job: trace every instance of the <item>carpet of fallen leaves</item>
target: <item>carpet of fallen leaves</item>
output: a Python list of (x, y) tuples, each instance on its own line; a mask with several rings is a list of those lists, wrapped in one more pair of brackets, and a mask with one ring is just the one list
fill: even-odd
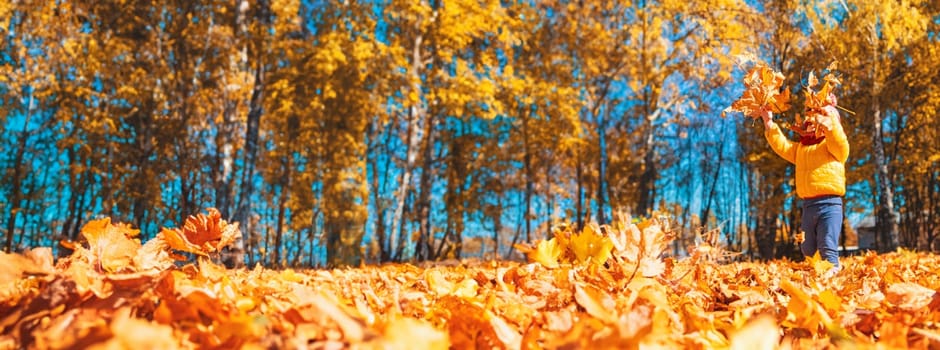
[(90, 222), (81, 230), (85, 240), (74, 245), (72, 255), (54, 261), (49, 248), (36, 248), (21, 254), (0, 254), (0, 348), (174, 349), (179, 348), (405, 348), (409, 349), (480, 348), (721, 348), (744, 349), (806, 348), (937, 348), (940, 344), (940, 294), (940, 256), (906, 251), (844, 258), (844, 269), (832, 278), (821, 278), (831, 266), (822, 260), (720, 263), (714, 254), (717, 248), (703, 244), (689, 248), (693, 256), (684, 259), (660, 258), (670, 242), (668, 231), (654, 220), (600, 227), (592, 225), (580, 232), (559, 229), (551, 239), (523, 247), (532, 263), (465, 261), (421, 266), (398, 264), (326, 270), (226, 269), (208, 259), (240, 234), (236, 224), (227, 224), (213, 209), (189, 218), (182, 229), (165, 229), (144, 245), (136, 239), (138, 231), (107, 219)]

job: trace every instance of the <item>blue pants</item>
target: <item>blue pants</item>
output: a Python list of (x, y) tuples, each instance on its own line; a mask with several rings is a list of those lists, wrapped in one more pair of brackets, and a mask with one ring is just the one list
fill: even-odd
[(843, 202), (841, 196), (826, 196), (804, 200), (801, 228), (805, 235), (805, 239), (801, 246), (801, 250), (804, 256), (814, 256), (818, 249), (821, 258), (830, 262), (836, 267), (840, 266), (838, 245), (843, 223)]

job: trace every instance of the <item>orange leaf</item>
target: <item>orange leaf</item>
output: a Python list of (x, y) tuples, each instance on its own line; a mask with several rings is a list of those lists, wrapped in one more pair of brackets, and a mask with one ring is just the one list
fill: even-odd
[(128, 349), (132, 348), (149, 349), (167, 349), (178, 348), (180, 343), (174, 335), (173, 330), (170, 326), (156, 323), (132, 317), (130, 308), (126, 307), (117, 311), (116, 315), (111, 322), (110, 326), (113, 337), (103, 344), (99, 344), (97, 348), (112, 349)]
[(214, 208), (207, 209), (208, 215), (200, 214), (188, 217), (182, 229), (163, 229), (158, 236), (167, 242), (171, 248), (204, 256), (218, 251), (234, 242), (241, 234), (237, 223), (229, 224), (221, 218), (219, 211)]
[(140, 241), (129, 237), (136, 237), (139, 231), (123, 224), (112, 225), (109, 217), (89, 222), (81, 229), (81, 233), (87, 240), (92, 257), (96, 263), (97, 267), (107, 272), (116, 272), (132, 267), (133, 260), (141, 246)]
[(176, 257), (169, 252), (167, 243), (163, 240), (159, 239), (152, 239), (143, 245), (134, 258), (135, 265), (139, 271), (163, 271), (173, 266)]
[(612, 324), (617, 323), (617, 318), (611, 311), (616, 309), (616, 303), (612, 297), (607, 293), (590, 284), (582, 283), (575, 283), (575, 299), (579, 305), (583, 307), (588, 314), (605, 322)]
[(386, 348), (396, 349), (405, 349), (414, 347), (416, 341), (420, 340), (422, 348), (430, 350), (445, 350), (450, 348), (450, 341), (447, 333), (437, 329), (429, 323), (425, 321), (412, 318), (399, 317), (395, 317), (385, 325), (383, 342)]
[(495, 334), (500, 341), (505, 345), (507, 349), (517, 349), (521, 348), (522, 336), (517, 330), (508, 324), (505, 320), (500, 317), (495, 315), (487, 309), (485, 312), (485, 318), (488, 318)]
[(887, 288), (886, 294), (887, 300), (901, 309), (907, 311), (915, 311), (924, 308), (930, 304), (934, 296), (937, 292), (931, 289), (912, 282), (902, 282), (893, 284)]
[(781, 113), (790, 109), (790, 97), (789, 90), (785, 89), (781, 90), (784, 80), (784, 76), (762, 63), (759, 63), (750, 70), (745, 75), (743, 80), (745, 89), (741, 96), (729, 107), (722, 112), (723, 117), (728, 112), (740, 112), (749, 117), (758, 118), (760, 110), (768, 105), (774, 113)]
[(27, 255), (11, 254), (0, 251), (0, 266), (4, 266), (0, 270), (0, 286), (14, 282), (26, 275), (47, 275), (55, 273), (51, 263), (51, 250), (48, 248), (37, 248), (24, 253)]

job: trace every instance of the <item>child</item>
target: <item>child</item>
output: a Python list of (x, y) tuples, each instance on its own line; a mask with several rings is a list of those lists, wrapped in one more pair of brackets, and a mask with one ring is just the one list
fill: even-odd
[(802, 253), (806, 256), (813, 256), (818, 250), (821, 257), (835, 265), (826, 275), (832, 276), (842, 269), (839, 263), (838, 245), (843, 219), (843, 202), (842, 197), (845, 193), (845, 164), (849, 151), (849, 144), (841, 123), (834, 96), (830, 96), (828, 104), (820, 110), (807, 110), (807, 117), (800, 131), (800, 142), (794, 142), (787, 139), (773, 120), (772, 112), (767, 108), (762, 109), (760, 115), (765, 125), (765, 137), (775, 153), (796, 166), (796, 193), (803, 201), (803, 211), (801, 228), (805, 235), (805, 239), (801, 246)]

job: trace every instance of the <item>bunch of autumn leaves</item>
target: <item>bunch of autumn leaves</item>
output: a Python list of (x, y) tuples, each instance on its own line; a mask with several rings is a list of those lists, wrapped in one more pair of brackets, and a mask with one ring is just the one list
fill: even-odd
[[(740, 97), (721, 113), (723, 117), (729, 112), (740, 112), (749, 118), (760, 119), (760, 111), (766, 108), (777, 115), (790, 110), (792, 102), (789, 89), (784, 88), (784, 75), (762, 63), (758, 62), (745, 75), (743, 81), (745, 89)], [(821, 114), (824, 107), (837, 104), (833, 93), (834, 88), (842, 83), (831, 72), (836, 69), (835, 62), (825, 69), (829, 72), (824, 76), (822, 84), (812, 71), (807, 78), (804, 105), (805, 115), (796, 114), (794, 123), (790, 124), (790, 129), (802, 133), (803, 123), (805, 119), (816, 123), (815, 118)]]

